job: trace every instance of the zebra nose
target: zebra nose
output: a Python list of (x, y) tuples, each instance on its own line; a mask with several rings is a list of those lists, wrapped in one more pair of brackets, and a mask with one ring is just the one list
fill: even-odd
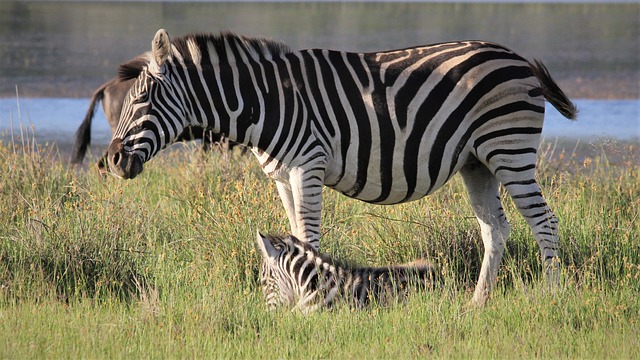
[(120, 153), (118, 152), (113, 155), (113, 159), (112, 161), (115, 166), (118, 166), (120, 163)]
[(143, 170), (142, 160), (140, 157), (134, 154), (126, 154), (122, 143), (122, 139), (113, 139), (108, 149), (107, 161), (110, 172), (119, 177), (126, 179), (131, 179), (137, 176)]
[(108, 149), (108, 161), (110, 165), (117, 165), (119, 162), (120, 158), (120, 154), (123, 150), (122, 139), (116, 138), (117, 139), (113, 139)]

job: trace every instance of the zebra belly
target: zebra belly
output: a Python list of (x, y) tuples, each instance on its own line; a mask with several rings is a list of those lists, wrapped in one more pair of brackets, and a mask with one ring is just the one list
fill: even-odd
[[(347, 188), (336, 186), (326, 185), (329, 187), (349, 197), (370, 203), (384, 205), (392, 205), (417, 200), (438, 189), (434, 188), (432, 192), (422, 191), (414, 191), (410, 194), (407, 193), (406, 181), (403, 186), (397, 185), (386, 190), (381, 184), (368, 183), (366, 191), (357, 192), (358, 188)], [(386, 191), (386, 197), (381, 197), (380, 195)], [(422, 181), (419, 178), (418, 181)]]
[[(359, 168), (357, 158), (347, 158), (344, 167), (341, 159), (334, 159), (328, 163), (325, 175), (325, 185), (340, 192), (349, 197), (370, 203), (387, 205), (396, 204), (417, 200), (434, 192), (448, 181), (469, 159), (470, 153), (469, 142), (457, 149), (460, 144), (460, 132), (453, 137), (454, 141), (450, 141), (441, 154), (430, 160), (435, 134), (426, 132), (420, 144), (417, 156), (411, 157), (405, 155), (407, 142), (405, 138), (398, 139), (392, 156), (381, 156), (379, 152), (372, 151), (366, 168)], [(341, 171), (342, 176), (336, 181), (337, 176)], [(383, 158), (390, 159), (385, 162)]]
[(435, 186), (429, 191), (432, 180), (428, 173), (426, 165), (418, 167), (418, 175), (415, 179), (415, 183), (422, 185), (415, 187), (410, 194), (409, 191), (407, 176), (403, 167), (393, 167), (391, 174), (381, 174), (380, 169), (369, 169), (367, 179), (364, 183), (358, 183), (357, 166), (345, 166), (344, 176), (337, 183), (333, 184), (327, 182), (325, 185), (349, 197), (370, 203), (385, 205), (397, 204), (416, 200), (422, 198), (435, 190), (443, 184)]

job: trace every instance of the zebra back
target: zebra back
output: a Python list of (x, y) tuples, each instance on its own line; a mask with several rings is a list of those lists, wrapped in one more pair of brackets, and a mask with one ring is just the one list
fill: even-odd
[(291, 235), (283, 236), (257, 234), (257, 242), (263, 259), (260, 275), (262, 288), (267, 305), (271, 309), (281, 306), (297, 309), (307, 313), (322, 308), (329, 308), (342, 301), (353, 307), (362, 308), (373, 302), (384, 305), (403, 298), (411, 288), (427, 288), (433, 285), (435, 273), (432, 266), (422, 262), (383, 267), (357, 267), (337, 261), (326, 254), (321, 254), (310, 245)]

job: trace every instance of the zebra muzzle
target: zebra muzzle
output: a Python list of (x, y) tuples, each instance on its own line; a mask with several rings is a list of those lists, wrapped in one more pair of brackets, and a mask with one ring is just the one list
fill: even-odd
[(107, 161), (110, 172), (118, 177), (125, 179), (132, 179), (142, 172), (143, 168), (143, 162), (141, 158), (134, 153), (129, 153), (125, 152), (122, 142), (122, 139), (113, 139), (108, 150)]

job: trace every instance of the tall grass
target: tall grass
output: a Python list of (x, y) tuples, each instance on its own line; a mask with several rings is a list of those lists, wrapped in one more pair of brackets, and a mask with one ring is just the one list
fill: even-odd
[(262, 174), (254, 159), (234, 152), (228, 160), (219, 154), (200, 154), (193, 145), (167, 152), (147, 164), (145, 172), (135, 180), (123, 181), (110, 177), (102, 178), (92, 171), (66, 167), (54, 148), (14, 140), (0, 144), (0, 358), (189, 357), (243, 358), (339, 358), (490, 357), (639, 357), (640, 283), (640, 180), (637, 145), (618, 145), (614, 153), (600, 148), (595, 155), (560, 150), (552, 144), (543, 145), (538, 177), (550, 204), (559, 219), (563, 273), (561, 289), (550, 290), (542, 279), (539, 251), (528, 227), (506, 195), (503, 202), (512, 227), (497, 288), (485, 308), (471, 311), (465, 307), (476, 280), (483, 250), (478, 230), (461, 180), (457, 177), (431, 197), (407, 204), (387, 207), (368, 205), (325, 190), (322, 248), (333, 255), (364, 264), (401, 263), (424, 257), (436, 265), (443, 276), (443, 286), (432, 292), (412, 295), (405, 304), (356, 312), (346, 308), (304, 316), (284, 311), (266, 312), (256, 278), (259, 260), (254, 245), (255, 231), (285, 232), (289, 226), (272, 181)]

